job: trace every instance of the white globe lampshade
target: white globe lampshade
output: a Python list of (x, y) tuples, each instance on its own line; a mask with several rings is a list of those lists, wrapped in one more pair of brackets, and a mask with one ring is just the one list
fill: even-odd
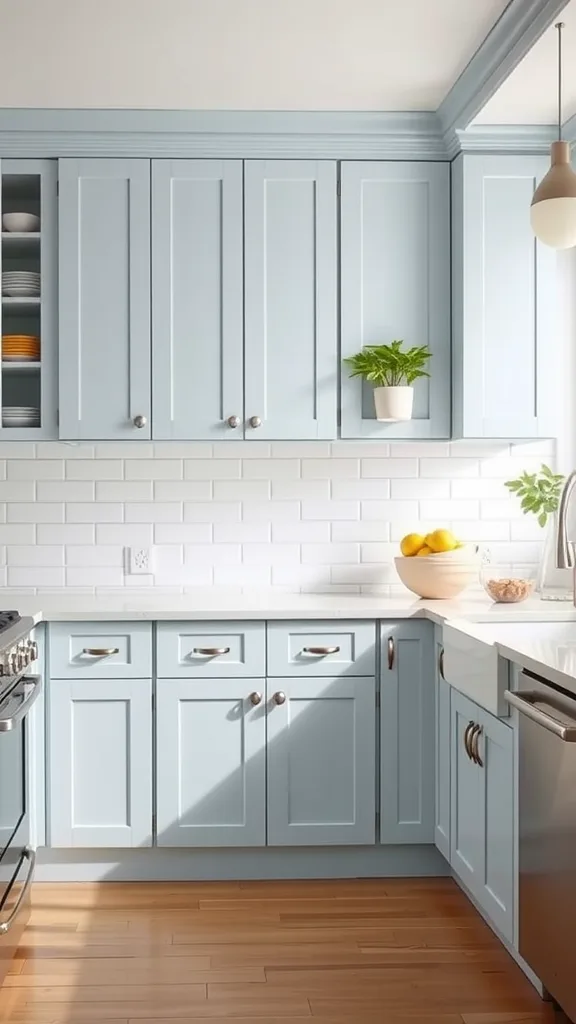
[(565, 249), (576, 245), (576, 175), (570, 166), (570, 152), (568, 142), (558, 141), (551, 145), (551, 168), (540, 183), (534, 194), (530, 210), (530, 218), (532, 229), (539, 240), (550, 247), (557, 249)]

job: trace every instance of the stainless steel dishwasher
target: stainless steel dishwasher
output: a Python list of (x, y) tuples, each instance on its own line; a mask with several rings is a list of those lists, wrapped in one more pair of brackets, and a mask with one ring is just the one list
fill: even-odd
[(573, 692), (562, 689), (529, 672), (521, 672), (518, 693), (506, 692), (506, 701), (519, 711), (519, 952), (566, 1014), (576, 1022), (576, 678)]

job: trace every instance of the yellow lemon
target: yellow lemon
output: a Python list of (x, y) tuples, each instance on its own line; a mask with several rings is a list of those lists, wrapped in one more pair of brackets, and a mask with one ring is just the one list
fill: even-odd
[(431, 534), (427, 534), (424, 538), (424, 541), (425, 545), (430, 547), (430, 540)]
[(410, 533), (405, 536), (400, 543), (401, 554), (406, 557), (410, 557), (416, 555), (424, 545), (424, 537), (415, 533)]
[(451, 551), (455, 549), (457, 545), (457, 541), (451, 531), (444, 529), (437, 529), (430, 534), (426, 539), (428, 545), (435, 553)]
[(425, 545), (417, 552), (417, 557), (425, 556), (429, 555), (433, 553), (431, 548), (429, 546)]

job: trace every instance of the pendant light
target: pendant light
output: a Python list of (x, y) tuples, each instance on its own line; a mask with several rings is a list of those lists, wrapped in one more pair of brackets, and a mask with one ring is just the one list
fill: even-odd
[(534, 194), (530, 210), (530, 218), (532, 229), (539, 240), (555, 249), (565, 249), (576, 245), (576, 176), (570, 164), (570, 144), (562, 139), (562, 30), (565, 24), (560, 22), (555, 25), (558, 33), (558, 140), (551, 144), (551, 167), (540, 183)]

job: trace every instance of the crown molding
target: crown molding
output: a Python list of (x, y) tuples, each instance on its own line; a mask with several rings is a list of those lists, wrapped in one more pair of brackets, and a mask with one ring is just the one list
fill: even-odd
[(330, 112), (200, 111), (0, 109), (0, 157), (25, 157), (48, 158), (71, 157), (214, 158), (291, 159), (406, 159), (447, 160), (448, 156), (437, 116), (432, 112)]
[(526, 55), (570, 0), (511, 0), (503, 13), (450, 90), (437, 111), (448, 152), (454, 154), (455, 140), (460, 132), (466, 129), (518, 64)]
[(527, 155), (548, 154), (551, 142), (557, 137), (557, 129), (552, 125), (477, 125), (454, 133), (453, 141), (448, 151), (451, 159), (460, 153), (472, 153), (476, 152)]

